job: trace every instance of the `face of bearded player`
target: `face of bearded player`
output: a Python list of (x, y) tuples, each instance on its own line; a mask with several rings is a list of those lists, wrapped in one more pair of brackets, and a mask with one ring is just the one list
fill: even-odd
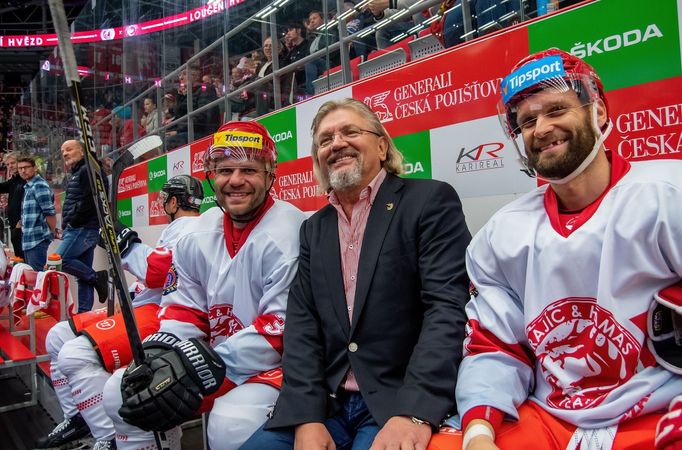
[[(551, 90), (544, 90), (521, 102), (518, 108), (518, 123), (522, 124), (521, 131), (529, 166), (537, 171), (540, 176), (550, 179), (560, 179), (572, 174), (591, 152), (597, 138), (592, 123), (590, 104), (581, 104), (574, 91), (558, 93)], [(598, 117), (605, 114), (603, 106), (598, 104)]]
[(225, 210), (237, 225), (241, 224), (243, 226), (256, 215), (274, 181), (274, 175), (266, 169), (265, 162), (261, 159), (236, 160), (232, 158), (223, 158), (216, 163), (214, 171), (216, 200)]

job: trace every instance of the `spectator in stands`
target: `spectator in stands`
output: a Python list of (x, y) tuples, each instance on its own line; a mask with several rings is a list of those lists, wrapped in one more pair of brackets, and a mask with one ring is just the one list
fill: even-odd
[(453, 393), (464, 338), (465, 304), (468, 299), (468, 280), (464, 263), (465, 249), (470, 239), (459, 199), (452, 186), (440, 181), (401, 179), (402, 157), (377, 117), (365, 104), (352, 98), (323, 104), (312, 123), (313, 144), (312, 153), (315, 174), (322, 190), (328, 193), (330, 204), (309, 218), (301, 228), (301, 245), (298, 272), (289, 294), (284, 335), (283, 386), (270, 420), (241, 449), (245, 450), (308, 448), (426, 448), (433, 430), (454, 407)]
[[(217, 99), (217, 97), (214, 89), (208, 89), (207, 85), (201, 83), (201, 74), (199, 68), (193, 67), (182, 71), (180, 77), (180, 85), (178, 90), (176, 118), (185, 117), (188, 113), (187, 96), (188, 89), (192, 88), (192, 111), (196, 110), (208, 104)], [(193, 139), (195, 140), (215, 132), (218, 125), (218, 106), (203, 111), (192, 116), (193, 129), (194, 133)], [(189, 80), (185, 80), (185, 73), (189, 70)], [(179, 135), (182, 130), (178, 130)]]
[(48, 248), (57, 231), (56, 226), (56, 214), (54, 202), (54, 194), (51, 188), (38, 172), (35, 159), (28, 156), (17, 157), (17, 165), (18, 173), (25, 182), (24, 189), (24, 194), (21, 212), (22, 244), (26, 263), (37, 271), (43, 270), (46, 262)]
[[(283, 67), (291, 65), (308, 55), (308, 42), (304, 39), (302, 24), (294, 22), (288, 26), (284, 39), (285, 45), (287, 50), (285, 55), (281, 58), (281, 66)], [(289, 73), (282, 78), (282, 85), (283, 104), (288, 105), (293, 104), (300, 100), (302, 95), (305, 91), (305, 71), (303, 65), (297, 66), (295, 71)]]
[[(307, 19), (304, 23), (309, 43), (309, 55), (328, 46), (337, 41), (336, 34), (331, 30), (319, 30), (326, 23), (321, 12), (315, 10), (310, 12)], [(309, 95), (314, 95), (313, 81), (317, 79), (325, 70), (329, 69), (329, 65), (334, 66), (338, 65), (339, 59), (339, 53), (338, 51), (331, 54), (329, 63), (326, 57), (322, 57), (305, 64), (305, 74), (306, 80), (305, 89), (305, 93)]]
[[(274, 93), (273, 82), (270, 81), (258, 87), (255, 92), (256, 106), (256, 117), (260, 116), (274, 110)], [(265, 57), (265, 61), (259, 68), (257, 74), (257, 79), (263, 78), (269, 74), (271, 74), (273, 69), (272, 65), (273, 57), (273, 41), (271, 37), (267, 37), (263, 42), (262, 50)]]
[[(412, 17), (408, 16), (404, 19), (389, 24), (376, 31), (375, 36), (378, 49), (383, 49), (393, 44), (392, 39), (406, 32), (416, 24), (421, 22), (424, 16), (421, 12), (414, 14)], [(409, 8), (421, 0), (369, 0), (371, 1), (364, 7), (374, 15), (376, 21), (380, 21), (397, 13), (399, 10)], [(428, 8), (434, 7), (439, 4), (442, 0), (426, 0), (421, 3), (421, 11), (428, 12)]]
[[(93, 289), (97, 290), (98, 297), (100, 302), (106, 301), (108, 294), (108, 273), (105, 269), (96, 273), (92, 267), (94, 256), (94, 251), (99, 238), (99, 222), (93, 193), (90, 186), (85, 158), (84, 148), (81, 142), (74, 140), (68, 140), (60, 147), (65, 166), (71, 171), (65, 189), (65, 197), (62, 209), (62, 233), (60, 237), (62, 241), (55, 252), (61, 255), (63, 263), (63, 271), (76, 277), (78, 282), (78, 313), (91, 311), (94, 302)], [(103, 177), (108, 191), (108, 186), (106, 175), (102, 172)]]
[(242, 116), (255, 108), (256, 101), (254, 95), (240, 87), (251, 82), (256, 75), (256, 68), (254, 63), (249, 57), (245, 57), (240, 58), (239, 64), (232, 69), (229, 88), (230, 92), (240, 92), (238, 97), (230, 99), (231, 111), (233, 115), (232, 120), (238, 120)]
[(114, 117), (114, 127), (116, 130), (116, 134), (118, 142), (118, 147), (120, 148), (131, 143), (135, 140), (135, 135), (134, 130), (137, 126), (137, 139), (145, 134), (145, 129), (138, 124), (135, 124), (132, 119), (132, 108), (128, 105), (126, 106), (118, 106), (113, 109)]
[(141, 124), (145, 129), (146, 135), (157, 129), (159, 121), (157, 107), (156, 102), (153, 98), (149, 97), (145, 97), (143, 104), (144, 112), (143, 116), (141, 120)]
[(15, 256), (24, 259), (24, 253), (22, 249), (22, 232), (20, 220), (21, 216), (22, 202), (24, 194), (24, 186), (26, 182), (19, 174), (17, 170), (17, 164), (18, 154), (13, 152), (5, 155), (3, 161), (7, 168), (7, 175), (8, 179), (0, 184), (0, 193), (8, 193), (7, 217), (11, 241)]
[[(373, 16), (369, 10), (358, 11), (353, 14), (346, 18), (346, 23), (347, 31), (349, 35), (356, 33), (367, 26), (371, 26), (374, 22)], [(374, 36), (369, 35), (362, 38), (356, 38), (351, 42), (349, 52), (351, 58), (362, 56), (366, 59), (369, 53), (372, 49), (376, 49), (375, 45), (376, 41)], [(356, 8), (354, 2), (346, 0), (343, 4), (343, 12)]]
[[(464, 450), (503, 448), (546, 448), (653, 449), (656, 423), (672, 400), (672, 411), (660, 421), (656, 446), (658, 450), (680, 448), (682, 441), (682, 347), (675, 337), (679, 330), (682, 296), (673, 296), (658, 304), (653, 297), (664, 297), (663, 289), (682, 278), (679, 232), (682, 227), (682, 161), (672, 160), (630, 164), (615, 151), (608, 151), (603, 144), (612, 126), (602, 84), (594, 69), (578, 58), (555, 48), (524, 57), (501, 82), (503, 127), (516, 146), (526, 171), (548, 182), (499, 210), (474, 238), (467, 252), (467, 267), (472, 283), (472, 297), (467, 306), (468, 334), (455, 397), (462, 416)], [(450, 436), (437, 448), (459, 448), (459, 437)], [(528, 70), (541, 75), (527, 78)]]

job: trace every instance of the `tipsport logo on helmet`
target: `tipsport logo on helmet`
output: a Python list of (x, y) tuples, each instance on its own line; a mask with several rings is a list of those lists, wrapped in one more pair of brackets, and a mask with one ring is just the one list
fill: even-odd
[(214, 135), (214, 145), (218, 146), (239, 147), (251, 148), (260, 150), (263, 149), (263, 137), (259, 134), (230, 130), (223, 132), (219, 132)]
[(563, 77), (565, 73), (561, 57), (557, 55), (545, 57), (527, 64), (513, 72), (502, 80), (501, 86), (502, 88), (502, 97), (505, 104), (518, 93), (524, 91), (530, 87), (550, 78)]

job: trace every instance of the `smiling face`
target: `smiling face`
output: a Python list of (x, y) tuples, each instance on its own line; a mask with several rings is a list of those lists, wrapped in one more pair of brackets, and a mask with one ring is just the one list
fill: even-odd
[(84, 157), (84, 153), (80, 143), (74, 140), (71, 140), (64, 142), (61, 148), (61, 152), (64, 160), (65, 165), (68, 167), (73, 167), (77, 163)]
[(215, 186), (216, 200), (237, 224), (244, 223), (252, 218), (264, 202), (268, 191), (274, 181), (274, 176), (266, 170), (265, 162), (259, 159), (253, 160), (243, 160), (239, 161), (232, 158), (223, 158), (217, 162), (214, 170), (215, 174), (214, 180)]
[[(590, 113), (591, 104), (582, 105), (574, 91), (560, 93), (544, 90), (522, 101), (518, 106), (518, 124), (534, 120), (534, 125), (521, 130), (529, 165), (536, 170), (539, 175), (551, 179), (561, 179), (573, 173), (592, 151), (596, 138)], [(598, 102), (597, 111), (599, 125), (605, 121), (605, 109)]]
[(356, 130), (368, 130), (372, 131), (366, 120), (358, 113), (347, 108), (340, 108), (331, 112), (321, 120), (315, 137), (317, 146), (322, 141), (331, 137), (331, 144), (323, 148), (318, 148), (316, 157), (320, 170), (320, 175), (328, 179), (330, 187), (336, 191), (352, 190), (366, 187), (381, 169), (382, 163), (386, 158), (388, 147), (386, 139), (369, 132), (360, 132), (351, 139), (340, 137)]
[(8, 174), (9, 178), (10, 177), (17, 173), (17, 161), (16, 157), (12, 156), (9, 156), (5, 158), (4, 162), (7, 168)]

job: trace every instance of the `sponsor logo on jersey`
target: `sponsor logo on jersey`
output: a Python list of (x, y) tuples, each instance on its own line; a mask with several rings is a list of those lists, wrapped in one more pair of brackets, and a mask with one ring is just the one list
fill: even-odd
[(629, 331), (617, 321), (611, 312), (598, 305), (596, 299), (571, 297), (555, 301), (544, 309), (526, 328), (529, 342), (535, 353), (543, 375), (552, 390), (546, 400), (551, 407), (570, 410), (591, 408), (600, 404), (609, 393), (629, 380), (637, 370), (641, 345)]
[(166, 276), (166, 281), (163, 288), (163, 295), (167, 295), (177, 290), (177, 274), (173, 263), (171, 266)]
[(233, 306), (228, 304), (217, 305), (212, 306), (209, 311), (209, 323), (211, 331), (210, 344), (212, 347), (220, 343), (238, 331), (244, 328), (243, 324), (241, 322), (233, 313)]
[(108, 318), (100, 321), (96, 323), (96, 328), (100, 330), (108, 330), (114, 328), (115, 324), (115, 320), (112, 318)]

